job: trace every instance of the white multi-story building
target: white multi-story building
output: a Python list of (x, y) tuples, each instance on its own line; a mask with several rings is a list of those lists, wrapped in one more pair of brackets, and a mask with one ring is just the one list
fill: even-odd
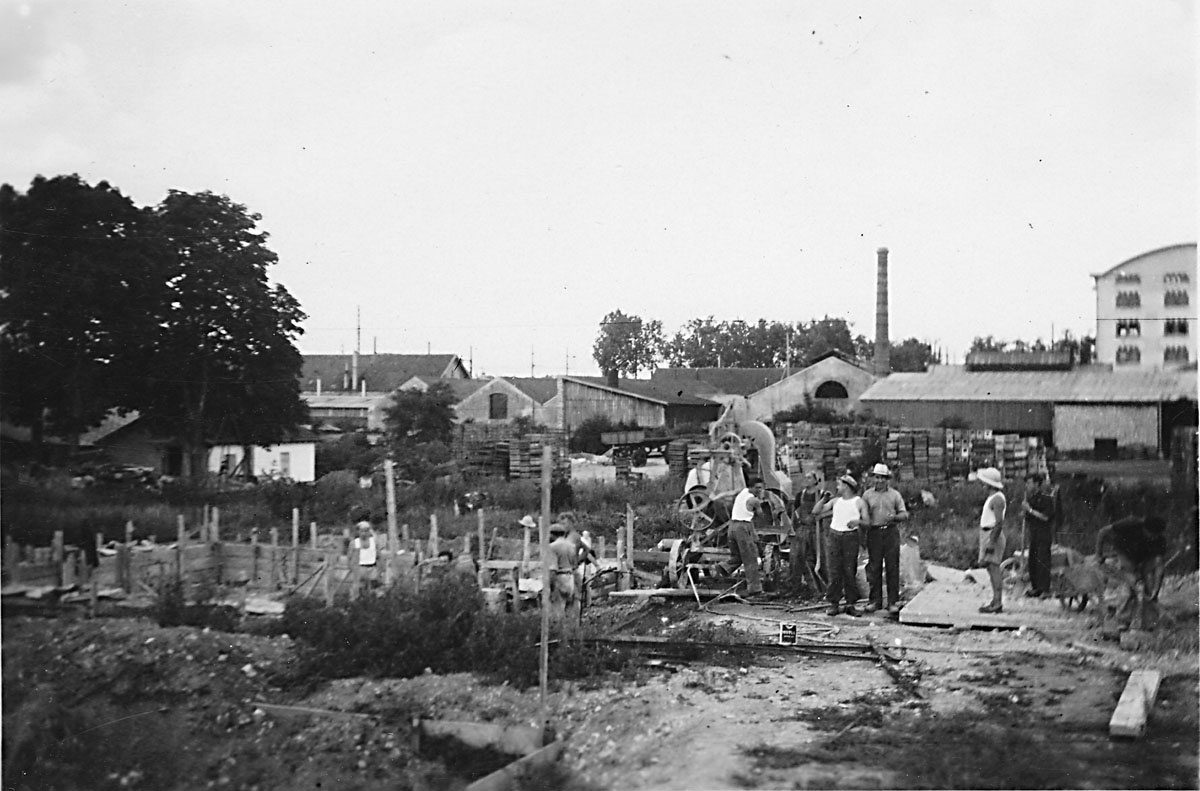
[(1197, 303), (1196, 299), (1197, 243), (1187, 243), (1162, 248), (1138, 255), (1100, 274), (1093, 275), (1097, 300), (1095, 362), (1112, 364), (1114, 371), (1148, 369), (1170, 369), (1196, 363), (1197, 357)]

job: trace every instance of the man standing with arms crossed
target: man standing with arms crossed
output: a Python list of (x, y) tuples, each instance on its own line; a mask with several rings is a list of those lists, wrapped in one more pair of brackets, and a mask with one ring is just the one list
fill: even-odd
[(868, 525), (861, 528), (865, 531), (868, 554), (867, 575), (871, 597), (863, 611), (870, 613), (883, 608), (883, 584), (886, 579), (889, 614), (896, 615), (901, 609), (899, 591), (900, 575), (899, 571), (900, 539), (898, 523), (907, 521), (909, 517), (903, 498), (898, 491), (890, 486), (891, 472), (885, 464), (878, 463), (872, 468), (873, 486), (861, 495), (867, 505), (870, 519)]

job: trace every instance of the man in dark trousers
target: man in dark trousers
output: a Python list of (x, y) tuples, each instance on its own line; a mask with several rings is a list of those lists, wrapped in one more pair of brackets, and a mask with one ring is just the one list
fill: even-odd
[(1051, 580), (1051, 549), (1054, 537), (1055, 503), (1046, 481), (1046, 476), (1040, 473), (1027, 475), (1025, 495), (1022, 505), (1026, 535), (1028, 540), (1028, 564), (1030, 587), (1025, 596), (1044, 597), (1049, 595)]
[(890, 486), (891, 476), (889, 468), (884, 463), (878, 463), (872, 468), (873, 487), (864, 491), (861, 497), (866, 502), (870, 518), (869, 525), (859, 528), (866, 532), (866, 545), (868, 553), (867, 575), (871, 597), (863, 611), (869, 613), (884, 608), (883, 593), (885, 577), (888, 600), (888, 612), (893, 615), (900, 613), (900, 575), (899, 571), (900, 539), (898, 524), (910, 518), (903, 499), (898, 491)]

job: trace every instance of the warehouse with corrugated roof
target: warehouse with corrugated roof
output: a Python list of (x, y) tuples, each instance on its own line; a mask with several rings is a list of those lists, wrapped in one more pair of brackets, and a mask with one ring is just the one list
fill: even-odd
[(902, 427), (958, 426), (973, 429), (1041, 437), (1062, 451), (1093, 451), (1105, 457), (1132, 447), (1165, 454), (1170, 450), (1172, 430), (1177, 426), (1196, 425), (1197, 370), (1114, 372), (1109, 366), (1070, 367), (1048, 354), (1041, 363), (1031, 362), (1032, 369), (977, 359), (974, 364), (935, 366), (925, 373), (895, 373), (874, 383), (860, 398), (861, 406), (890, 424)]

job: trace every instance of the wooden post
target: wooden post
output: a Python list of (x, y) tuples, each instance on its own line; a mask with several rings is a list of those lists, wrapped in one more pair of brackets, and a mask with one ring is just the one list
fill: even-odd
[(602, 536), (596, 536), (596, 550), (597, 558), (601, 559), (605, 558), (606, 554), (605, 538)]
[(523, 533), (522, 563), (521, 567), (522, 573), (527, 573), (531, 559), (531, 551), (530, 547), (531, 539), (531, 531), (529, 527), (525, 527)]
[(396, 528), (396, 520), (393, 519), (388, 521), (388, 550), (384, 553), (383, 576), (384, 584), (390, 588), (396, 580), (396, 552), (400, 551), (400, 538), (397, 533)]
[(402, 526), (402, 533), (401, 537), (406, 550), (408, 548), (411, 540), (410, 531), (408, 523), (404, 523)]
[(123, 586), (126, 591), (132, 595), (135, 591), (135, 582), (133, 576), (132, 550), (134, 526), (132, 521), (127, 521), (125, 528), (125, 537), (123, 557), (123, 578), (126, 582)]
[[(384, 464), (386, 479), (385, 485), (386, 497), (386, 507), (388, 534), (390, 539), (396, 535), (397, 527), (394, 463), (391, 459), (386, 459)], [(391, 542), (388, 547), (392, 552), (398, 548)]]
[(294, 587), (299, 584), (300, 553), (299, 534), (299, 510), (295, 508), (293, 512), (292, 533), (292, 565), (290, 583)]
[(478, 554), (478, 560), (481, 563), (487, 559), (485, 539), (485, 519), (483, 509), (480, 507), (477, 511), (477, 532)]
[(318, 549), (318, 529), (316, 521), (312, 521), (310, 524), (310, 547), (314, 550)]
[(548, 659), (550, 600), (550, 581), (549, 540), (551, 477), (553, 460), (552, 456), (553, 450), (549, 443), (544, 443), (542, 449), (541, 486), (541, 514), (539, 534), (539, 547), (542, 570), (541, 623), (540, 659), (539, 668), (540, 692), (540, 708), (543, 727), (548, 725), (547, 695), (548, 689)]
[(259, 565), (258, 561), (259, 553), (258, 528), (251, 528), (251, 567), (250, 580), (249, 584), (257, 586), (259, 571)]
[(463, 540), (463, 546), (462, 553), (470, 558), (471, 552), (472, 537), (470, 533), (465, 533), (462, 538)]
[(439, 552), (439, 538), (437, 513), (430, 513), (430, 531), (428, 545), (428, 549), (429, 557), (433, 558), (437, 556)]
[(632, 507), (628, 503), (626, 506), (626, 550), (628, 558), (628, 563), (631, 574), (635, 567), (634, 563), (635, 553), (634, 514)]
[(625, 543), (623, 531), (618, 531), (616, 542), (616, 552), (618, 569), (617, 582), (617, 591), (624, 591), (629, 589), (629, 580), (630, 576), (625, 556)]
[(212, 543), (220, 543), (219, 511), (218, 507), (213, 506), (211, 510), (211, 539)]
[(183, 514), (178, 514), (177, 519), (176, 564), (175, 577), (177, 585), (182, 586), (184, 582), (185, 570), (185, 562), (184, 551), (186, 546), (187, 538), (185, 519)]
[(489, 542), (486, 555), (486, 559), (492, 559), (495, 552), (496, 543), (497, 541), (499, 528), (493, 528)]
[(350, 595), (352, 601), (357, 599), (359, 595), (361, 580), (361, 567), (359, 563), (359, 559), (360, 551), (357, 545), (357, 539), (354, 539), (355, 543), (351, 545), (348, 555), (349, 570), (351, 575), (351, 586)]
[(325, 551), (325, 564), (323, 584), (324, 588), (324, 594), (326, 606), (331, 606), (334, 604), (332, 578), (334, 573), (334, 565), (337, 554), (331, 550)]
[(277, 590), (279, 586), (280, 571), (281, 571), (278, 559), (279, 538), (277, 526), (270, 529), (271, 547), (270, 572), (270, 580), (268, 590)]
[(55, 570), (55, 583), (56, 587), (61, 587), (64, 583), (64, 540), (63, 531), (57, 530), (53, 533), (51, 549), (51, 560)]
[(511, 571), (510, 581), (512, 592), (512, 605), (514, 613), (519, 613), (522, 608), (522, 601), (520, 595), (520, 588), (519, 584), (520, 576), (520, 568), (514, 567)]

